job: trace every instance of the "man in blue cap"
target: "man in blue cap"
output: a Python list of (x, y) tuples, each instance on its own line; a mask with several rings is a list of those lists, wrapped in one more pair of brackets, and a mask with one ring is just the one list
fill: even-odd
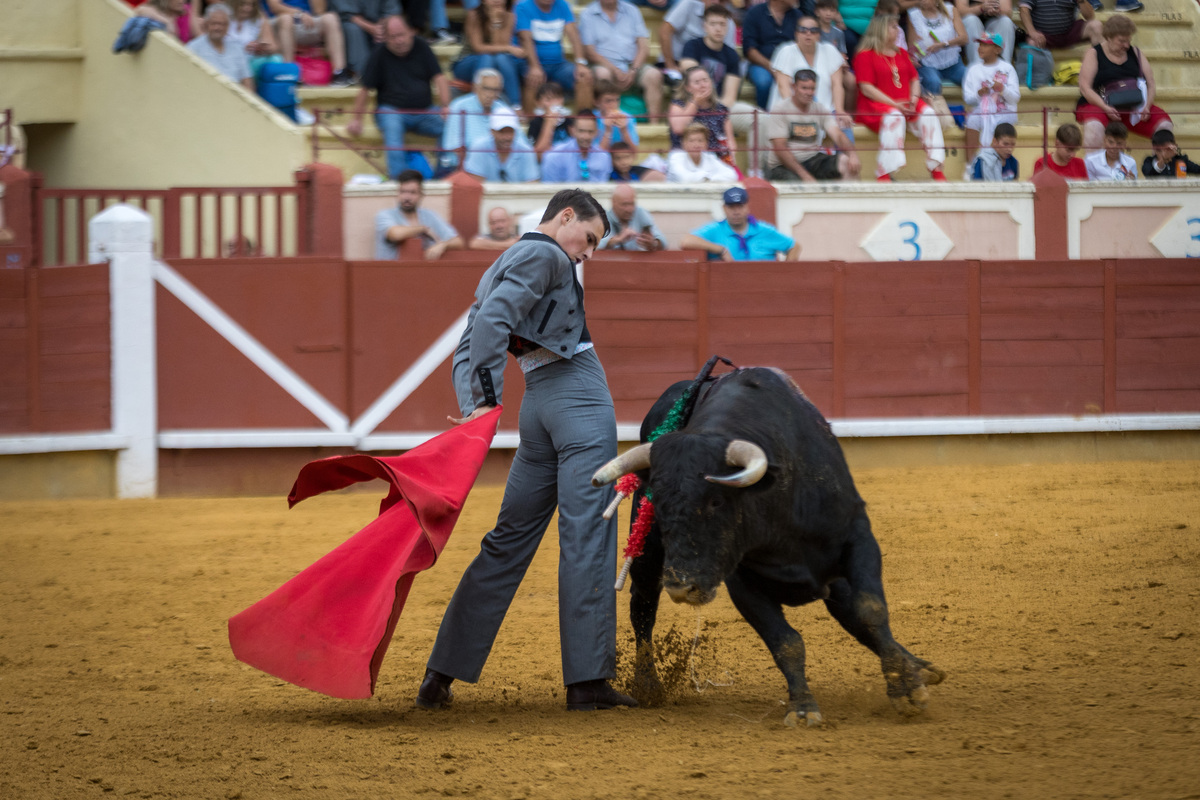
[(708, 254), (709, 260), (742, 261), (798, 260), (800, 245), (770, 224), (758, 220), (750, 215), (748, 206), (749, 194), (743, 187), (733, 187), (723, 193), (725, 220), (711, 223), (690, 234), (686, 234), (681, 241), (681, 249), (705, 250)]

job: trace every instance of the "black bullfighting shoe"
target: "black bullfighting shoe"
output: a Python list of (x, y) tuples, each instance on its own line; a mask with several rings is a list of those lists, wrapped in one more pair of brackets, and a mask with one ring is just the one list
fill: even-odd
[(585, 711), (611, 709), (617, 707), (638, 707), (636, 700), (613, 689), (606, 680), (599, 679), (567, 685), (567, 710), (572, 711)]
[(453, 694), (450, 688), (453, 678), (444, 674), (428, 668), (414, 702), (416, 706), (425, 709), (434, 710), (450, 706), (453, 699)]

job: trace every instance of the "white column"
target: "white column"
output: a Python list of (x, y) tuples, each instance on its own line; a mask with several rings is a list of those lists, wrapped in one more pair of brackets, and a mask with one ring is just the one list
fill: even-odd
[(155, 284), (153, 273), (153, 220), (146, 212), (127, 205), (114, 205), (93, 217), (89, 223), (89, 263), (109, 262), (110, 279), (111, 377), (112, 432), (128, 439), (129, 447), (118, 451), (116, 472), (117, 496), (123, 498), (143, 498), (156, 496), (158, 475)]

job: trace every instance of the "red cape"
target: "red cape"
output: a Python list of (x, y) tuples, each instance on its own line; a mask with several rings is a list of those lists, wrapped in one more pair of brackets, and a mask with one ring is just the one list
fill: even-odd
[(431, 567), (447, 542), (494, 437), (501, 408), (494, 411), (444, 433), (402, 455), (393, 457), (337, 456), (311, 462), (302, 469), (288, 498), (289, 508), (307, 497), (376, 478), (390, 482), (390, 490), (373, 522), (265, 598), (229, 620), (229, 640), (237, 659), (291, 683), (338, 698), (365, 698), (373, 695), (377, 674), (416, 573)]

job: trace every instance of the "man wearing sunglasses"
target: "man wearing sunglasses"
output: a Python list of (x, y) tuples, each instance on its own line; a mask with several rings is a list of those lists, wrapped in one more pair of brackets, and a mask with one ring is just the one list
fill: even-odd
[(733, 187), (723, 193), (725, 220), (711, 223), (690, 234), (685, 234), (681, 242), (681, 249), (702, 250), (708, 253), (709, 260), (735, 261), (747, 261), (798, 260), (800, 249), (799, 244), (769, 224), (758, 220), (749, 213), (749, 195), (743, 187)]

